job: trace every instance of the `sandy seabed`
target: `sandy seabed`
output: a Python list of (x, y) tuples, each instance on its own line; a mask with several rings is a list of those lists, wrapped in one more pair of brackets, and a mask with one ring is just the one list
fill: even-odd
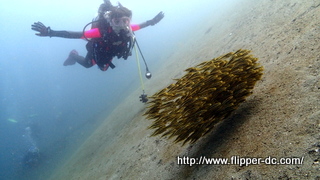
[[(262, 80), (257, 83), (253, 93), (234, 113), (210, 133), (193, 144), (174, 144), (172, 140), (159, 137), (150, 137), (153, 131), (146, 128), (153, 123), (141, 115), (146, 111), (146, 105), (137, 102), (137, 98), (141, 93), (140, 89), (133, 93), (119, 106), (115, 110), (70, 159), (65, 165), (61, 166), (51, 178), (55, 180), (82, 180), (137, 179), (287, 179), (320, 179), (320, 30), (320, 2), (316, 0), (243, 0), (237, 2), (219, 17), (208, 16), (209, 20), (194, 32), (189, 32), (195, 36), (177, 45), (178, 51), (166, 58), (165, 62), (154, 74), (153, 80), (146, 83), (148, 94), (152, 94), (172, 83), (174, 78), (180, 78), (183, 74), (183, 70), (199, 63), (239, 49), (249, 49), (264, 67), (264, 74)], [(232, 158), (232, 156), (265, 158), (269, 156), (277, 158), (288, 157), (294, 157), (303, 158), (303, 164), (285, 165), (268, 165), (264, 164), (244, 166), (234, 165), (178, 165), (177, 156), (182, 157)]]

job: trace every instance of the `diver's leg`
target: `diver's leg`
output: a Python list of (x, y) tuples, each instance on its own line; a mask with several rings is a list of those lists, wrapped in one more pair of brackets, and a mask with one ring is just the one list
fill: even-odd
[(82, 55), (81, 57), (76, 50), (72, 50), (69, 55), (69, 56), (65, 61), (63, 65), (65, 66), (70, 65), (74, 65), (76, 62), (87, 68), (89, 68), (93, 66), (92, 62), (91, 61), (88, 56), (88, 54), (86, 58), (85, 59)]
[(70, 65), (74, 65), (77, 61), (76, 62), (76, 57), (74, 56), (79, 56), (77, 51), (76, 50), (72, 50), (69, 54), (68, 58), (67, 58), (63, 64), (65, 66)]

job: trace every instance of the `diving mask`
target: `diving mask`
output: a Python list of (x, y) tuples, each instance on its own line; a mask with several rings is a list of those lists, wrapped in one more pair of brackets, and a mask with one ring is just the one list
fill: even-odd
[(111, 23), (110, 21), (111, 26), (120, 27), (126, 27), (130, 25), (130, 18), (128, 17), (122, 17), (120, 18), (115, 18), (111, 19)]
[(118, 33), (119, 31), (123, 29), (123, 30), (127, 30), (126, 31), (130, 29), (130, 25), (131, 17), (124, 16), (117, 18), (119, 17), (115, 18), (111, 18), (111, 11), (107, 11), (104, 15), (104, 17), (109, 23), (111, 25), (112, 29)]
[(110, 24), (114, 31), (118, 32), (123, 29), (123, 30), (127, 30), (125, 31), (129, 30), (130, 24), (130, 20), (132, 20), (128, 17), (122, 17), (120, 18), (115, 18), (111, 19)]

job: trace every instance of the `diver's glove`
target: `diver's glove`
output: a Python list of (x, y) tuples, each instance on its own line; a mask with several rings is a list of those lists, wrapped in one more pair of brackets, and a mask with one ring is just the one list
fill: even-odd
[(35, 22), (35, 23), (31, 25), (31, 29), (35, 31), (40, 32), (35, 34), (35, 35), (44, 37), (47, 36), (51, 36), (51, 31), (52, 31), (50, 27), (46, 27), (43, 23), (39, 22)]
[(162, 11), (160, 12), (152, 19), (146, 22), (146, 23), (148, 26), (151, 25), (152, 25), (152, 26), (156, 24), (161, 20), (162, 20), (163, 16), (164, 18), (164, 14)]

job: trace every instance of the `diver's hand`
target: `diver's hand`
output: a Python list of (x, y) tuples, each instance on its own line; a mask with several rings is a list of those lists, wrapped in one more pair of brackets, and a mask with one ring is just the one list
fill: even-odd
[(164, 14), (162, 11), (160, 12), (151, 20), (147, 21), (148, 25), (152, 25), (152, 26), (156, 24), (161, 20), (162, 20), (163, 16), (164, 18)]
[(39, 22), (35, 22), (35, 23), (31, 25), (31, 29), (35, 31), (40, 32), (35, 34), (35, 35), (44, 37), (46, 36), (50, 36), (51, 29), (50, 27), (46, 27), (43, 23)]

